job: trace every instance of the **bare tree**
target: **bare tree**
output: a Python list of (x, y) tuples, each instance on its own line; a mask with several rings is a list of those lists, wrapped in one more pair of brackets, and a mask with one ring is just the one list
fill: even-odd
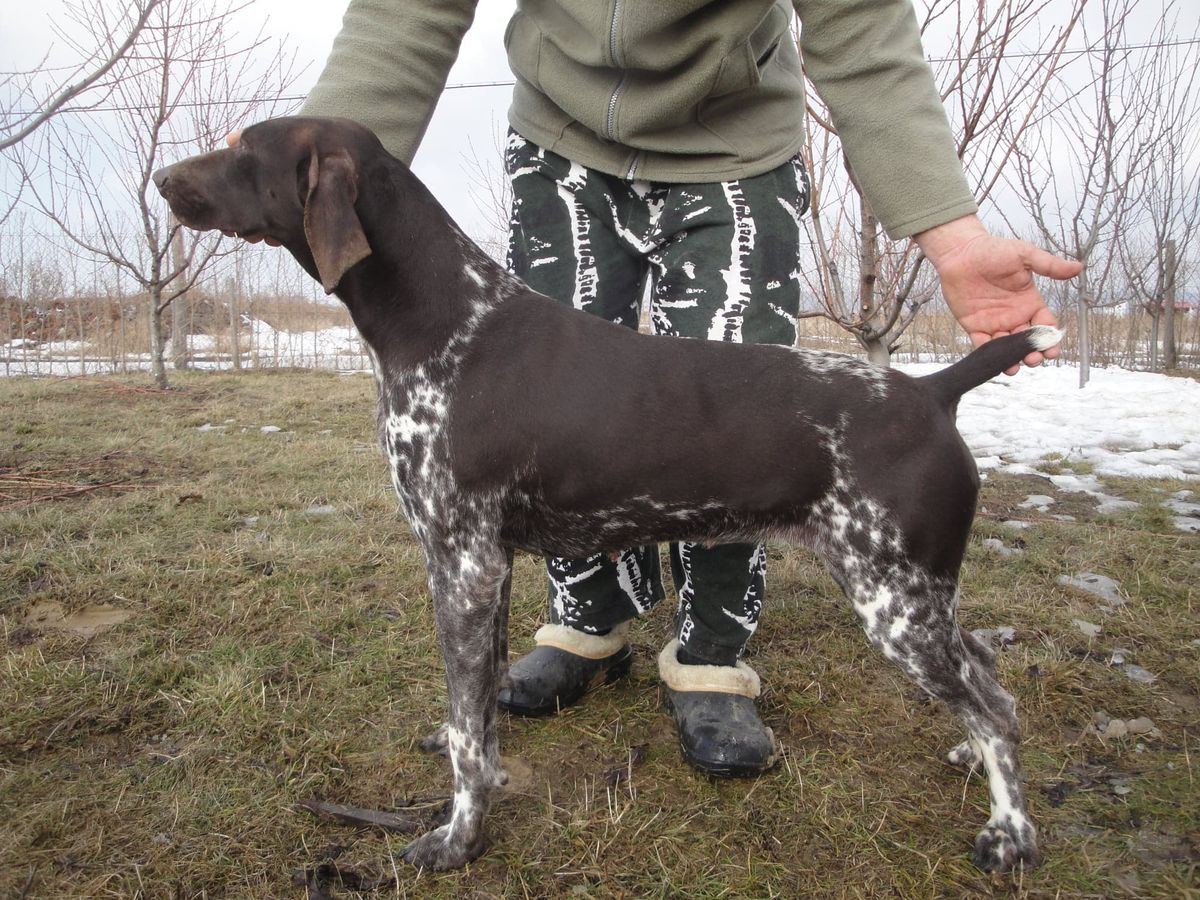
[(505, 160), (507, 138), (505, 129), (493, 123), (489, 152), (482, 155), (472, 143), (468, 143), (468, 153), (464, 158), (474, 204), (482, 219), (480, 226), (482, 233), (474, 236), (476, 240), (493, 259), (503, 264), (507, 256), (512, 200), (512, 186), (502, 167), (497, 169), (494, 164), (495, 160)]
[[(233, 5), (204, 0), (158, 0), (130, 55), (137, 67), (112, 87), (113, 112), (105, 117), (58, 117), (47, 130), (48, 158), (53, 160), (51, 179), (29, 181), (34, 202), (58, 227), (78, 252), (107, 261), (146, 295), (152, 369), (155, 381), (165, 388), (163, 312), (189, 289), (212, 262), (225, 252), (218, 237), (179, 229), (151, 184), (151, 173), (165, 162), (217, 146), (222, 136), (252, 117), (275, 114), (293, 77), (293, 61), (280, 49), (267, 49), (261, 33), (235, 42), (235, 17), (249, 4)], [(33, 164), (24, 147), (18, 159), (28, 178)], [(101, 19), (94, 23), (98, 34), (109, 33), (112, 24)], [(176, 345), (186, 336), (174, 334)]]
[[(87, 40), (80, 40), (60, 25), (53, 25), (54, 35), (72, 51), (77, 61), (64, 69), (48, 70), (49, 53), (32, 70), (0, 73), (0, 154), (31, 136), (48, 121), (77, 101), (86, 101), (91, 108), (106, 99), (129, 66), (128, 56), (160, 0), (134, 0), (115, 17), (111, 30), (101, 35), (89, 28)], [(0, 223), (6, 221), (20, 201), (26, 182), (22, 177), (16, 184), (7, 186), (4, 209), (0, 214)], [(91, 4), (67, 8), (67, 19), (76, 24), (94, 17), (102, 0), (94, 0)], [(60, 76), (45, 84), (48, 71), (58, 71)]]
[[(81, 41), (61, 27), (55, 26), (55, 35), (82, 58), (48, 89), (38, 90), (38, 75), (46, 70), (47, 56), (31, 71), (0, 74), (0, 90), (8, 94), (0, 111), (0, 151), (21, 142), (70, 104), (90, 92), (89, 103), (94, 105), (106, 99), (124, 74), (124, 67), (119, 65), (126, 59), (161, 0), (136, 0), (120, 11), (110, 30), (100, 34), (89, 28), (90, 41)], [(99, 19), (104, 5), (98, 0), (68, 8), (68, 18), (79, 25)]]
[(1163, 365), (1169, 369), (1176, 366), (1176, 345), (1174, 331), (1174, 298), (1182, 262), (1193, 251), (1200, 211), (1200, 130), (1195, 125), (1200, 112), (1200, 29), (1194, 30), (1190, 40), (1182, 39), (1173, 3), (1158, 20), (1149, 42), (1149, 55), (1135, 84), (1135, 104), (1156, 111), (1145, 123), (1148, 129), (1145, 165), (1134, 175), (1131, 195), (1142, 212), (1140, 227), (1123, 229), (1117, 238), (1124, 271), (1138, 302), (1151, 318), (1149, 368), (1158, 371), (1159, 327), (1165, 316), (1163, 335)]
[(1140, 103), (1140, 79), (1151, 76), (1128, 50), (1129, 19), (1136, 0), (1100, 0), (1100, 23), (1081, 25), (1088, 53), (1083, 54), (1083, 72), (1073, 72), (1074, 78), (1056, 78), (1051, 100), (1056, 116), (1039, 121), (1030, 142), (1017, 148), (1014, 168), (1022, 202), (1044, 241), (1053, 251), (1080, 260), (1085, 266), (1073, 285), (1081, 388), (1089, 381), (1091, 358), (1089, 315), (1092, 308), (1122, 302), (1106, 295), (1117, 258), (1114, 241), (1122, 229), (1136, 226), (1135, 183), (1146, 163), (1152, 143), (1147, 126), (1155, 110)]
[[(1042, 111), (1048, 88), (1064, 62), (1064, 49), (1088, 0), (1071, 0), (1056, 29), (1044, 29), (1046, 13), (1054, 0), (927, 0), (920, 28), (928, 47), (936, 45), (943, 55), (932, 61), (936, 79), (957, 136), (957, 149), (979, 204), (986, 203), (1024, 134)], [(888, 241), (843, 156), (830, 116), (810, 84), (805, 153), (814, 182), (808, 226), (816, 262), (809, 283), (810, 292), (821, 298), (821, 309), (806, 314), (827, 316), (855, 336), (875, 364), (888, 365), (893, 347), (925, 305), (938, 295), (936, 278), (913, 240)], [(856, 277), (847, 277), (846, 270), (856, 270)]]

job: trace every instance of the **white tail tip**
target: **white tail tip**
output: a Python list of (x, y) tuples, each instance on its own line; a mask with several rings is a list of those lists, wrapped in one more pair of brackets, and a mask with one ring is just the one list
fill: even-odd
[(1032, 326), (1027, 332), (1033, 349), (1040, 352), (1055, 346), (1061, 342), (1064, 332), (1057, 328), (1049, 326)]

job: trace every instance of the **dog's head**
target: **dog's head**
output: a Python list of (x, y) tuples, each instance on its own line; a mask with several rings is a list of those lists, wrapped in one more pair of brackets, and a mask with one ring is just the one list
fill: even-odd
[(294, 117), (269, 120), (246, 128), (235, 146), (188, 158), (154, 172), (153, 181), (181, 223), (196, 230), (219, 230), (244, 236), (261, 236), (283, 245), (321, 282), (327, 293), (333, 291), (349, 269), (372, 253), (356, 208), (360, 193), (360, 174), (365, 164), (387, 155), (372, 132), (349, 120)]

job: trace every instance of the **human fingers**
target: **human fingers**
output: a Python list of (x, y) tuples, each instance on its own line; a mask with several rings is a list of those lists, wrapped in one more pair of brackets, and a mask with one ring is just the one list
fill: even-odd
[(1037, 274), (1060, 280), (1066, 280), (1076, 276), (1082, 271), (1082, 263), (1077, 260), (1070, 260), (1055, 255), (1041, 248), (1023, 242), (1022, 253), (1023, 261), (1026, 268)]

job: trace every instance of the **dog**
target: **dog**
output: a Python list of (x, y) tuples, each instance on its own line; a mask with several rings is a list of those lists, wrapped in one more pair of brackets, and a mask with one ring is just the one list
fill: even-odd
[(957, 624), (958, 579), (979, 488), (978, 471), (954, 424), (957, 402), (964, 393), (1060, 339), (1058, 330), (1041, 326), (991, 341), (944, 371), (918, 379), (837, 353), (646, 336), (569, 308), (532, 291), (471, 243), (407, 166), (388, 154), (371, 131), (349, 120), (294, 117), (249, 126), (235, 146), (183, 160), (154, 173), (153, 180), (181, 224), (267, 238), (284, 246), (309, 273), (346, 305), (371, 354), (378, 386), (380, 434), (396, 494), (423, 550), (448, 682), (449, 719), (427, 748), (446, 751), (453, 767), (454, 793), (449, 820), (406, 846), (404, 860), (433, 870), (460, 867), (480, 855), (489, 796), (504, 780), (495, 727), (497, 692), (507, 666), (507, 615), (513, 551), (575, 557), (661, 541), (783, 540), (815, 548), (849, 599), (872, 645), (961, 717), (969, 737), (949, 753), (951, 763), (986, 769), (992, 814), (975, 841), (973, 860), (983, 870), (1001, 872), (1037, 864), (1036, 831), (1028, 813), (1017, 756), (1019, 731), (1013, 698), (997, 683), (991, 650)]

